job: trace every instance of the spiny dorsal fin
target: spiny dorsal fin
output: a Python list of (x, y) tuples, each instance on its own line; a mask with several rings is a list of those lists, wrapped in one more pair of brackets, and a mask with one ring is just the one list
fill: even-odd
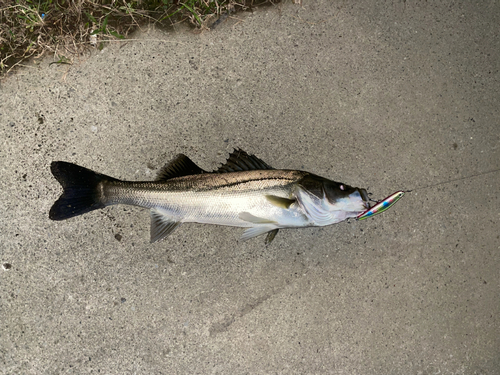
[(266, 163), (260, 159), (253, 155), (250, 155), (244, 151), (240, 149), (234, 149), (225, 163), (214, 172), (221, 173), (235, 172), (242, 171), (255, 170), (259, 170), (274, 169)]
[(157, 181), (164, 181), (176, 177), (180, 177), (184, 176), (205, 173), (207, 173), (199, 167), (185, 155), (179, 154), (162, 168), (159, 172), (157, 176)]

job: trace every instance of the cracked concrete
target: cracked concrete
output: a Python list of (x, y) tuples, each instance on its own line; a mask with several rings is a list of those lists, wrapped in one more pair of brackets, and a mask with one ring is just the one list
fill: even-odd
[[(228, 19), (213, 31), (196, 35), (182, 28), (174, 32), (152, 30), (135, 36), (135, 41), (118, 42), (64, 67), (43, 61), (4, 80), (0, 87), (0, 196), (1, 276), (0, 305), (0, 373), (13, 374), (101, 373), (106, 374), (265, 374), (269, 373), (390, 374), (497, 374), (500, 368), (499, 289), (499, 173), (483, 173), (499, 169), (499, 4), (495, 2), (438, 2), (304, 1), (302, 6), (286, 3)], [(382, 198), (399, 189), (413, 189), (394, 208), (372, 219), (320, 228), (282, 230), (267, 249), (260, 238), (238, 243), (241, 229), (203, 225), (183, 225), (165, 241), (149, 245), (149, 213), (137, 208), (117, 206), (61, 222), (50, 222), (47, 212), (62, 191), (48, 169), (52, 160), (67, 160), (120, 179), (152, 180), (159, 168), (177, 153), (185, 153), (204, 169), (215, 169), (233, 147), (240, 147), (278, 168), (302, 169), (355, 186), (368, 188), (375, 198)]]

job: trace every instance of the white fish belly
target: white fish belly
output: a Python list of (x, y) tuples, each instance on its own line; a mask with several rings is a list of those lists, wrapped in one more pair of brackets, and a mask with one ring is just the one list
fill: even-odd
[[(293, 203), (288, 209), (281, 208), (271, 204), (264, 196), (268, 194), (284, 197), (283, 191), (249, 192), (212, 192), (187, 192), (169, 193), (154, 207), (160, 210), (164, 215), (181, 222), (192, 222), (240, 227), (254, 227), (262, 224), (275, 226), (277, 228), (309, 226), (309, 222), (302, 209), (297, 203)], [(256, 223), (240, 219), (240, 213), (248, 213), (257, 218), (262, 219), (270, 223)]]

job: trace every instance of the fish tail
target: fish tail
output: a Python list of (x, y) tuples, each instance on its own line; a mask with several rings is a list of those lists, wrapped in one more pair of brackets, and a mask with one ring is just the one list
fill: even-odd
[(106, 206), (102, 192), (102, 182), (116, 180), (110, 177), (71, 163), (59, 161), (51, 162), (51, 172), (63, 188), (63, 193), (53, 205), (49, 213), (49, 218), (57, 221), (66, 219), (86, 213)]

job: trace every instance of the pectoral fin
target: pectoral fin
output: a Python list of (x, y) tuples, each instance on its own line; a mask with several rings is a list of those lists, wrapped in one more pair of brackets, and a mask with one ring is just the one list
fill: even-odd
[(280, 208), (287, 209), (294, 203), (297, 201), (294, 199), (290, 199), (277, 196), (273, 195), (265, 195), (266, 199), (272, 204)]
[(180, 222), (172, 220), (172, 219), (164, 214), (161, 210), (155, 209), (151, 209), (150, 212), (151, 222), (151, 226), (150, 233), (151, 237), (150, 242), (153, 243), (159, 241), (163, 239), (173, 232), (180, 224)]

